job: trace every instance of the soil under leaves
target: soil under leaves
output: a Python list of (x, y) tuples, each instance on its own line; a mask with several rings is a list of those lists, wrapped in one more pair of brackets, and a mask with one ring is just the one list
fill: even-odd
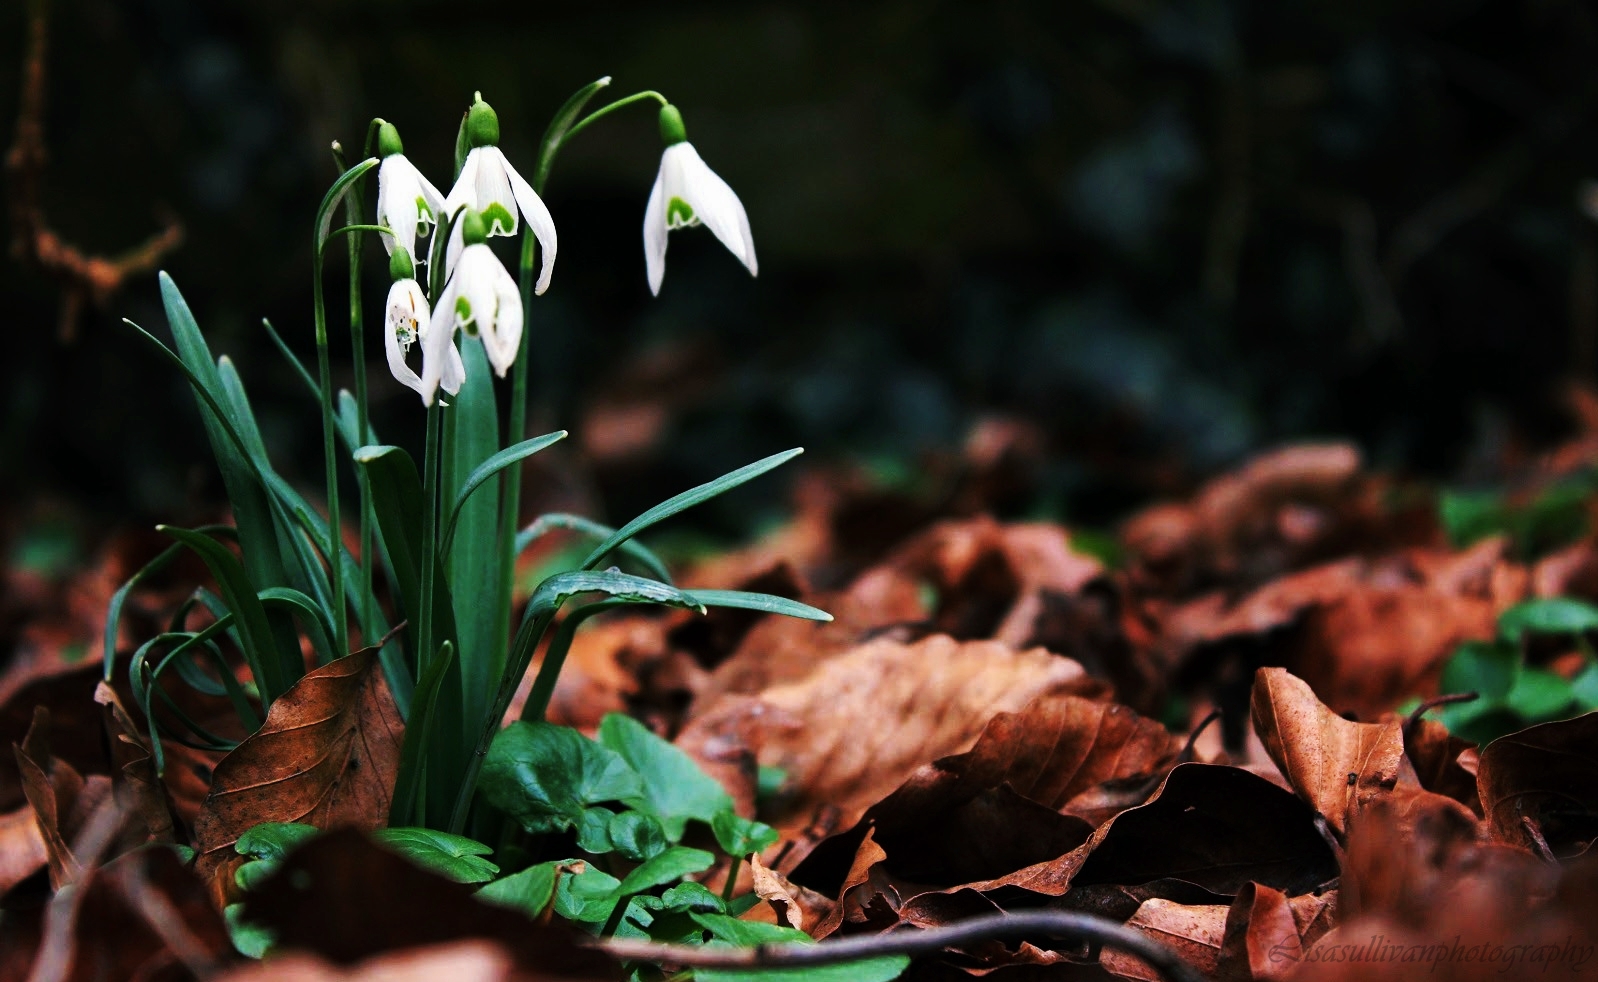
[[(1531, 562), (1498, 537), (1451, 549), (1433, 517), (1431, 498), (1364, 471), (1350, 446), (1289, 447), (1127, 522), (1119, 537), (1120, 562), (1107, 566), (1052, 523), (1002, 523), (980, 514), (985, 464), (972, 462), (932, 506), (817, 471), (802, 481), (796, 518), (762, 542), (688, 570), (683, 584), (763, 590), (823, 607), (837, 618), (823, 625), (734, 611), (612, 614), (580, 632), (551, 705), (550, 719), (592, 732), (606, 713), (625, 710), (678, 743), (727, 789), (743, 814), (776, 826), (783, 838), (739, 875), (765, 901), (745, 916), (802, 928), (818, 938), (943, 925), (985, 913), (1043, 908), (1095, 912), (1154, 936), (1213, 979), (1493, 978), (1598, 966), (1598, 869), (1588, 851), (1598, 833), (1598, 714), (1542, 723), (1477, 748), (1422, 713), (1394, 714), (1404, 700), (1438, 696), (1444, 665), (1463, 642), (1492, 640), (1501, 613), (1532, 596), (1598, 599), (1598, 539), (1585, 539)], [(576, 943), (560, 923), (535, 924), (378, 848), (354, 830), (317, 838), (248, 903), (298, 955), (255, 966), (232, 953), (220, 905), (238, 899), (231, 843), (263, 820), (375, 829), (387, 815), (401, 724), (368, 652), (311, 672), (228, 758), (173, 746), (159, 781), (142, 719), (125, 688), (102, 684), (97, 645), (109, 592), (158, 544), (130, 536), (109, 543), (100, 564), (49, 590), (7, 574), (19, 651), (0, 683), (0, 728), (16, 750), (0, 762), (0, 978), (103, 978), (486, 979), (621, 978), (618, 962)], [(1151, 978), (1150, 969), (1129, 955), (1041, 937), (977, 943), (914, 963), (906, 978)], [(135, 595), (119, 651), (156, 631), (198, 573), (187, 569)], [(1570, 677), (1586, 665), (1575, 637), (1525, 647), (1534, 665)], [(227, 729), (228, 703), (171, 687), (190, 717)], [(137, 848), (153, 841), (191, 845), (200, 858), (187, 868), (172, 850)]]

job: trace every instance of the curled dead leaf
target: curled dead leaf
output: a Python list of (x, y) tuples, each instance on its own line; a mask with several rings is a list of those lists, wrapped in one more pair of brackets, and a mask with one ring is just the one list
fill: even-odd
[(1101, 688), (1076, 663), (1041, 649), (1017, 651), (996, 642), (959, 642), (939, 634), (909, 645), (882, 639), (827, 661), (803, 681), (767, 688), (755, 699), (727, 700), (689, 724), (689, 731), (741, 734), (763, 763), (786, 771), (785, 796), (769, 821), (783, 831), (797, 831), (809, 823), (821, 807), (837, 808), (837, 829), (853, 824), (869, 806), (884, 797), (921, 764), (968, 749), (995, 713), (1018, 710), (1040, 694), (1091, 693)]
[(272, 705), (262, 728), (227, 755), (217, 767), (212, 787), (195, 823), (195, 841), (200, 853), (196, 867), (221, 895), (231, 888), (231, 875), (225, 875), (240, 859), (231, 848), (243, 832), (262, 821), (304, 822), (325, 828), (343, 823), (372, 829), (385, 824), (398, 765), (403, 725), (372, 649), (365, 649), (308, 672)]
[(1397, 784), (1404, 751), (1402, 730), (1396, 719), (1367, 724), (1346, 721), (1321, 703), (1306, 683), (1280, 668), (1263, 668), (1256, 674), (1252, 694), (1253, 725), (1271, 757), (1295, 791), (1340, 832), (1346, 828), (1348, 812), (1389, 791)]
[(1567, 857), (1588, 851), (1598, 834), (1598, 713), (1590, 713), (1573, 719), (1540, 724), (1500, 738), (1481, 750), (1478, 781), (1482, 810), (1496, 839), (1534, 850), (1550, 849), (1556, 857)]

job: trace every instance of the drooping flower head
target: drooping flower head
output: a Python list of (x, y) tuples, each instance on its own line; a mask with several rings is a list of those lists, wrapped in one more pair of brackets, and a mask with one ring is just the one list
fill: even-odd
[(377, 223), (392, 229), (392, 234), (384, 233), (380, 237), (391, 256), (398, 244), (417, 262), (425, 262), (425, 253), (418, 253), (416, 246), (417, 240), (428, 236), (443, 205), (443, 196), (405, 156), (398, 131), (390, 122), (382, 121), (378, 133), (378, 148), (381, 161), (378, 171)]
[(661, 107), (659, 118), (661, 136), (665, 146), (659, 171), (646, 207), (643, 230), (648, 279), (652, 293), (658, 295), (664, 274), (668, 232), (673, 229), (703, 224), (743, 263), (752, 275), (757, 275), (758, 267), (749, 223), (744, 207), (727, 183), (711, 170), (687, 140), (681, 114), (673, 104)]
[[(420, 341), (424, 342), (430, 329), (431, 311), (422, 288), (414, 277), (414, 267), (408, 252), (402, 247), (394, 250), (390, 258), (390, 271), (393, 281), (388, 296), (385, 311), (385, 352), (390, 370), (396, 379), (420, 394), (426, 404), (431, 402), (431, 393), (424, 389), (422, 378), (406, 364), (406, 358), (412, 346)], [(442, 354), (444, 359), (435, 388), (441, 385), (450, 395), (458, 392), (464, 381), (464, 365), (457, 349), (451, 344)], [(423, 365), (425, 375), (427, 346), (423, 343)]]
[(435, 307), (423, 343), (424, 354), (420, 393), (429, 404), (440, 383), (448, 390), (449, 352), (460, 361), (452, 340), (457, 329), (482, 339), (488, 359), (501, 378), (516, 360), (523, 329), (523, 311), (517, 283), (486, 243), (488, 224), (480, 213), (467, 209), (456, 223), (463, 236), (463, 247), (450, 278)]
[[(542, 294), (548, 287), (557, 251), (557, 237), (552, 215), (528, 182), (514, 169), (498, 147), (499, 125), (497, 115), (479, 94), (466, 117), (465, 130), (470, 148), (458, 177), (444, 203), (444, 211), (450, 215), (463, 206), (481, 214), (488, 235), (514, 235), (519, 228), (518, 216), (525, 218), (538, 241), (541, 253), (541, 266), (534, 293)], [(451, 234), (445, 267), (453, 273), (467, 244), (458, 227)]]

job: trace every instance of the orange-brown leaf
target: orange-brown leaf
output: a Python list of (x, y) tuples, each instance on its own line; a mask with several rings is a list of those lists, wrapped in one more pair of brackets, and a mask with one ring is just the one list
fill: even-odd
[(1256, 675), (1252, 695), (1252, 712), (1255, 729), (1270, 755), (1295, 791), (1319, 812), (1335, 830), (1345, 830), (1348, 811), (1395, 787), (1403, 757), (1403, 742), (1400, 724), (1392, 718), (1383, 723), (1361, 724), (1342, 719), (1321, 703), (1307, 684), (1280, 668), (1262, 668)]
[(231, 846), (245, 830), (261, 822), (304, 822), (324, 828), (340, 823), (375, 829), (385, 823), (398, 765), (403, 726), (372, 649), (357, 652), (307, 673), (272, 705), (263, 726), (221, 761), (195, 826), (196, 843), (201, 853), (196, 867), (210, 877), (233, 859)]

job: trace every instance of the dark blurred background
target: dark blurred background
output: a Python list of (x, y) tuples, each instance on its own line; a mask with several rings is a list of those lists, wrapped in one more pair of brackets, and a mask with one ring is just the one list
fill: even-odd
[[(1260, 447), (1302, 437), (1349, 436), (1376, 465), (1451, 481), (1485, 479), (1507, 446), (1547, 446), (1569, 428), (1562, 392), (1593, 372), (1598, 309), (1598, 230), (1581, 209), (1584, 181), (1597, 175), (1598, 8), (1581, 0), (1303, 3), (1286, 0), (1095, 0), (1091, 2), (546, 4), (322, 1), (57, 0), (52, 4), (43, 206), (55, 231), (88, 251), (116, 254), (178, 216), (187, 241), (165, 261), (212, 341), (238, 361), (281, 469), (301, 484), (319, 483), (319, 415), (259, 327), (265, 316), (311, 359), (310, 224), (333, 172), (329, 141), (358, 147), (374, 114), (398, 124), (411, 159), (447, 189), (455, 126), (476, 88), (500, 111), (505, 152), (526, 173), (547, 118), (576, 87), (609, 73), (616, 96), (654, 87), (679, 104), (699, 153), (739, 192), (752, 222), (762, 274), (755, 280), (704, 230), (674, 233), (661, 297), (646, 288), (639, 226), (660, 153), (653, 110), (636, 106), (592, 127), (561, 154), (546, 195), (562, 237), (554, 284), (528, 314), (539, 423), (574, 429), (572, 492), (614, 519), (748, 460), (791, 445), (912, 485), (929, 454), (953, 453), (978, 420), (1008, 416), (1035, 430), (1040, 462), (1017, 509), (1083, 523), (1109, 523), (1148, 498), (1175, 493)], [(0, 484), (12, 518), (59, 506), (104, 522), (145, 524), (214, 506), (221, 494), (188, 390), (121, 316), (166, 334), (153, 274), (133, 280), (103, 310), (89, 305), (63, 337), (59, 286), (9, 257), (0, 268), (4, 336)], [(369, 357), (381, 437), (413, 445), (423, 418), (415, 395), (388, 379), (375, 338)], [(0, 117), (10, 143), (25, 41), (26, 3), (0, 4)], [(770, 488), (721, 519), (731, 535), (783, 502)], [(365, 298), (375, 318), (387, 284), (380, 247), (368, 244)], [(328, 269), (334, 327), (345, 304), (342, 258)], [(334, 352), (347, 385), (351, 352), (341, 339)]]

